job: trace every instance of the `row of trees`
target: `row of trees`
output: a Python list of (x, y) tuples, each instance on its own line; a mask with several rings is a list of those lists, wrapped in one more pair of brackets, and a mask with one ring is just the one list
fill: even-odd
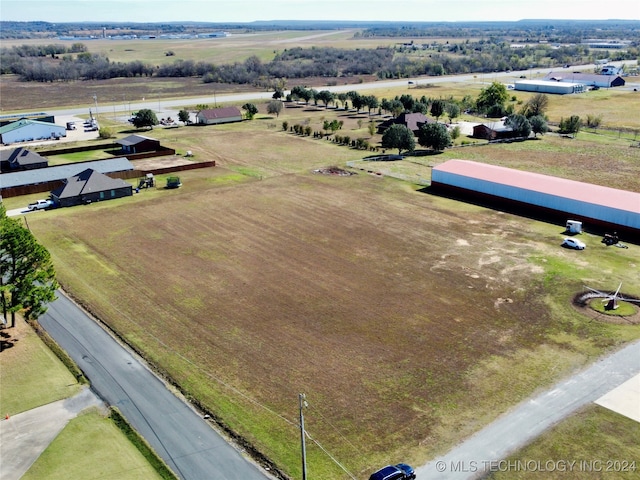
[(49, 81), (149, 76), (166, 77), (201, 77), (204, 83), (249, 84), (262, 87), (270, 87), (279, 79), (290, 79), (316, 77), (336, 78), (345, 76), (376, 75), (380, 78), (407, 78), (425, 75), (438, 75), (525, 69), (543, 63), (547, 66), (588, 60), (588, 49), (582, 45), (553, 48), (546, 44), (513, 49), (507, 42), (479, 40), (452, 44), (439, 44), (433, 47), (436, 52), (420, 55), (389, 47), (365, 49), (340, 49), (331, 47), (293, 48), (275, 54), (274, 59), (266, 63), (254, 55), (241, 62), (218, 64), (179, 59), (170, 64), (155, 66), (139, 61), (124, 63), (110, 62), (107, 56), (89, 53), (85, 45), (77, 42), (67, 49), (64, 45), (34, 45), (0, 49), (0, 72), (18, 74), (25, 81)]
[(0, 302), (2, 306), (2, 314), (5, 319), (10, 317), (11, 327), (15, 326), (16, 313), (22, 311), (26, 319), (36, 319), (46, 311), (46, 305), (55, 299), (55, 291), (58, 285), (55, 279), (55, 273), (49, 252), (43, 246), (39, 244), (28, 229), (24, 228), (20, 222), (7, 216), (5, 207), (0, 202)]

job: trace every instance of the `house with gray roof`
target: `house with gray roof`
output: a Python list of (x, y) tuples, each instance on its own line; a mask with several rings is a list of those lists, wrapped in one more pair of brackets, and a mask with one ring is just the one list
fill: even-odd
[(0, 151), (0, 172), (4, 172), (44, 168), (48, 166), (48, 160), (44, 157), (35, 152), (33, 152), (22, 147), (21, 147), (10, 150), (4, 150)]
[(403, 113), (392, 119), (380, 123), (378, 127), (378, 133), (383, 133), (386, 129), (395, 124), (404, 125), (416, 135), (419, 131), (420, 127), (425, 124), (435, 123), (434, 119), (426, 116), (422, 113), (417, 112), (413, 113)]
[(134, 170), (133, 164), (125, 157), (119, 157), (119, 158), (72, 163), (63, 165), (0, 174), (0, 195), (7, 197), (29, 193), (48, 191), (58, 187), (63, 180), (75, 175), (88, 168), (95, 170), (101, 173), (113, 173)]
[(114, 199), (132, 195), (133, 186), (120, 178), (113, 178), (92, 169), (87, 169), (74, 176), (65, 180), (63, 185), (51, 192), (51, 197), (56, 206), (65, 207), (89, 203)]

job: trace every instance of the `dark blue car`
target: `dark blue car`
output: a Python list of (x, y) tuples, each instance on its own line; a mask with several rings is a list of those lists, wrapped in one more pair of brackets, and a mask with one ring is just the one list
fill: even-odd
[(369, 478), (369, 480), (411, 480), (416, 479), (414, 469), (410, 466), (403, 463), (395, 465), (388, 465), (373, 473)]

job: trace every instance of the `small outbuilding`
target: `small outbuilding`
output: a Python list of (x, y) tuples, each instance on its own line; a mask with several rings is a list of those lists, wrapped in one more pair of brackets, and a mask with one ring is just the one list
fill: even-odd
[(90, 203), (94, 202), (114, 199), (132, 195), (133, 191), (133, 186), (121, 179), (117, 178), (113, 178), (92, 169), (86, 169), (78, 174), (65, 180), (63, 185), (51, 192), (51, 198), (57, 206), (64, 207)]
[(52, 123), (34, 120), (22, 119), (0, 127), (0, 140), (2, 144), (9, 145), (15, 143), (39, 140), (45, 140), (58, 139), (66, 136), (66, 128), (63, 126), (59, 126)]
[(129, 154), (133, 154), (157, 151), (161, 149), (160, 142), (161, 141), (141, 135), (134, 134), (115, 141), (116, 144), (120, 144), (122, 148), (122, 153), (126, 155)]
[(223, 107), (225, 108), (205, 109), (197, 113), (196, 118), (198, 124), (206, 125), (238, 122), (243, 120), (242, 114), (237, 107)]
[(513, 129), (505, 124), (504, 121), (499, 121), (483, 124), (475, 125), (473, 128), (473, 132), (472, 137), (475, 138), (490, 140), (494, 140), (512, 138), (515, 136)]

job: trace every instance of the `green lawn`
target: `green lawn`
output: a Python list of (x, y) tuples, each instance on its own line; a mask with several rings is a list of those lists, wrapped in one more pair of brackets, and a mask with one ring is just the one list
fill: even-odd
[(96, 410), (90, 410), (72, 420), (48, 447), (22, 478), (24, 480), (39, 480), (45, 478), (49, 480), (86, 479), (117, 479), (121, 480), (150, 479), (162, 479), (142, 455), (116, 426), (110, 418), (105, 417)]
[(79, 392), (81, 386), (63, 364), (39, 338), (30, 327), (18, 319), (16, 328), (9, 328), (1, 331), (2, 341), (8, 348), (3, 347), (0, 357), (0, 411), (4, 417), (7, 413), (12, 415), (71, 396)]

